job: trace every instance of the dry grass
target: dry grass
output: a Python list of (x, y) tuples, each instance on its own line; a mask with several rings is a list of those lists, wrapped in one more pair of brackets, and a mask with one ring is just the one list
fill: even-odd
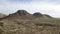
[(37, 19), (39, 18), (31, 20), (23, 20), (19, 19), (11, 20), (4, 19), (6, 20), (1, 20), (0, 23), (4, 23), (1, 25), (4, 25), (2, 26), (4, 27), (0, 26), (0, 33), (3, 34), (59, 34), (60, 30), (60, 20), (56, 19), (44, 18)]

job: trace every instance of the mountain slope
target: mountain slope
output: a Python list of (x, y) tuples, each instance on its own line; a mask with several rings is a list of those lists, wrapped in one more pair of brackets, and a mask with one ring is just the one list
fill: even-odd
[[(18, 10), (18, 11), (5, 17), (1, 18), (3, 20), (0, 20), (0, 34), (59, 34), (60, 32), (60, 20), (48, 17), (49, 16), (45, 17), (44, 16), (44, 15), (40, 13), (34, 13), (34, 15), (27, 12), (28, 11), (22, 10)], [(48, 18), (48, 19), (47, 20), (47, 18)]]
[(33, 14), (28, 13), (26, 10), (18, 10), (17, 12), (10, 14), (7, 16), (0, 19), (12, 19), (10, 20), (15, 19), (27, 19), (32, 20), (30, 19), (42, 18), (40, 17), (45, 18), (53, 18), (51, 16), (42, 14), (38, 12), (37, 12)]

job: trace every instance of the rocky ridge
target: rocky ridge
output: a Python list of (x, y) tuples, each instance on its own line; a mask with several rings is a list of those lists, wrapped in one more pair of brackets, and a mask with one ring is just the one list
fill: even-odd
[(28, 13), (26, 10), (18, 10), (17, 12), (10, 14), (9, 15), (2, 18), (0, 18), (1, 19), (16, 19), (16, 18), (20, 19), (18, 18), (23, 19), (33, 19), (42, 17), (46, 16), (50, 18), (51, 18), (51, 16), (44, 14), (46, 15), (40, 14), (42, 13), (37, 12), (33, 14)]

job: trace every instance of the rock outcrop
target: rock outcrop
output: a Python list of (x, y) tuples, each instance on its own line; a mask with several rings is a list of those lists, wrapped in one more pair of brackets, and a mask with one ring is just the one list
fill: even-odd
[(24, 10), (18, 10), (18, 11), (12, 14), (9, 14), (9, 16), (25, 16), (30, 14), (26, 11)]
[(24, 10), (23, 10), (19, 10), (15, 13), (17, 13), (21, 16), (25, 16), (30, 14), (26, 11)]
[(38, 17), (42, 17), (44, 15), (38, 12), (37, 12), (33, 14), (33, 16)]

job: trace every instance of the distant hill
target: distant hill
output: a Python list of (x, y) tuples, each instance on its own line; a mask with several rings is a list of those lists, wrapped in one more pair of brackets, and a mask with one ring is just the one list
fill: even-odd
[(60, 20), (58, 19), (53, 18), (50, 16), (46, 14), (42, 14), (38, 12), (37, 12), (33, 14), (28, 13), (26, 10), (18, 10), (17, 12), (10, 14), (7, 16), (2, 17), (4, 18), (0, 18), (0, 34), (60, 34)]
[(33, 14), (28, 13), (26, 10), (18, 10), (17, 12), (10, 14), (7, 16), (0, 19), (34, 19), (43, 17), (44, 19), (44, 17), (49, 18), (53, 18), (51, 16), (44, 14), (46, 15), (40, 14), (42, 13), (37, 12)]
[(32, 15), (38, 18), (41, 17), (43, 17), (43, 14), (42, 14), (38, 12), (37, 12)]

